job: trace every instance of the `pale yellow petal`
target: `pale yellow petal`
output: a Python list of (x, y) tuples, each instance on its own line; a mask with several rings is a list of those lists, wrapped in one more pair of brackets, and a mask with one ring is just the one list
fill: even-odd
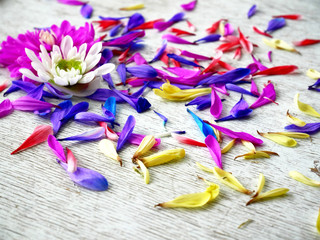
[(198, 162), (196, 162), (196, 164), (198, 167), (200, 169), (206, 172), (213, 173), (214, 173), (213, 170), (213, 169), (206, 167)]
[(142, 9), (146, 6), (142, 3), (134, 5), (131, 6), (125, 7), (123, 7), (119, 9), (125, 11), (138, 10)]
[(219, 26), (219, 32), (221, 36), (224, 36), (225, 32), (225, 21), (220, 21)]
[(286, 188), (277, 188), (258, 195), (250, 200), (251, 201), (248, 201), (246, 205), (248, 205), (252, 203), (263, 199), (276, 197), (284, 195), (290, 190)]
[(297, 50), (290, 45), (284, 41), (279, 39), (273, 39), (269, 40), (267, 39), (263, 39), (263, 42), (267, 45), (273, 48), (277, 49), (284, 50), (292, 52), (295, 52), (300, 53)]
[(316, 187), (320, 187), (320, 181), (313, 180), (305, 176), (299, 172), (295, 171), (290, 171), (289, 174), (289, 176), (295, 180), (310, 186)]
[(319, 210), (317, 221), (316, 224), (316, 228), (319, 234), (320, 234), (320, 207)]
[(144, 177), (144, 180), (146, 184), (149, 184), (150, 180), (150, 176), (149, 171), (143, 163), (142, 161), (138, 160), (137, 159), (137, 164), (138, 164)]
[(110, 158), (119, 162), (122, 167), (122, 163), (121, 159), (118, 154), (116, 150), (116, 148), (114, 144), (111, 140), (107, 139), (104, 139), (99, 142), (99, 148), (100, 152), (101, 152), (106, 156)]
[(297, 132), (273, 132), (276, 134), (284, 135), (289, 137), (302, 139), (307, 138), (311, 137), (310, 136), (309, 134)]
[(133, 159), (134, 159), (140, 156), (141, 156), (147, 152), (153, 147), (156, 142), (155, 137), (151, 135), (148, 135), (144, 137), (135, 153), (134, 152)]
[(152, 155), (146, 157), (140, 158), (138, 159), (141, 160), (147, 168), (148, 167), (149, 167), (163, 164), (171, 161), (176, 160), (182, 159), (185, 155), (185, 150), (181, 148), (179, 149), (174, 149), (162, 151)]
[(295, 104), (296, 104), (299, 109), (299, 110), (308, 115), (314, 116), (315, 117), (319, 117), (320, 119), (320, 115), (314, 108), (307, 104), (303, 103), (299, 101), (299, 93), (297, 93), (294, 99)]
[(288, 110), (287, 113), (287, 118), (289, 122), (297, 126), (298, 126), (302, 127), (306, 125), (306, 122), (303, 121), (298, 118), (295, 117), (290, 114)]
[(233, 175), (217, 167), (214, 167), (214, 171), (213, 169), (214, 174), (221, 182), (230, 187), (240, 192), (247, 194), (251, 194), (252, 192), (244, 187)]
[(221, 151), (222, 154), (227, 153), (234, 145), (236, 141), (236, 139), (232, 139), (231, 141), (227, 143), (227, 145), (222, 148)]
[(294, 139), (284, 135), (275, 133), (262, 133), (258, 132), (258, 134), (264, 137), (281, 145), (288, 147), (293, 147), (297, 145), (297, 143)]
[(256, 150), (255, 146), (250, 142), (245, 140), (241, 140), (242, 144), (246, 147), (252, 152), (255, 152)]
[(318, 70), (312, 69), (308, 69), (306, 73), (307, 76), (315, 80), (319, 79), (320, 77), (320, 72), (316, 71)]
[(263, 174), (261, 173), (260, 172), (259, 177), (258, 184), (256, 192), (254, 196), (252, 197), (254, 197), (258, 196), (261, 192), (265, 184), (265, 178)]
[(240, 157), (243, 157), (245, 159), (250, 159), (265, 158), (270, 158), (269, 154), (265, 151), (258, 151), (254, 152), (251, 152), (244, 154), (236, 156), (234, 159), (236, 159)]

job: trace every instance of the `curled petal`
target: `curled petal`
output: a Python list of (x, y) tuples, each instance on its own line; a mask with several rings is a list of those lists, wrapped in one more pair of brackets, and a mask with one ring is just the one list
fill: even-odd
[(40, 125), (36, 127), (31, 135), (15, 150), (11, 153), (11, 155), (19, 152), (34, 146), (46, 141), (48, 139), (49, 135), (52, 135), (53, 131), (51, 126), (49, 125)]
[(174, 149), (162, 151), (155, 154), (153, 154), (147, 157), (139, 158), (144, 164), (146, 167), (150, 167), (163, 164), (171, 161), (183, 159), (185, 155), (185, 150), (181, 148), (178, 149)]
[(320, 72), (314, 69), (308, 69), (306, 73), (307, 76), (311, 78), (316, 80), (320, 78)]
[(289, 176), (295, 180), (310, 186), (316, 187), (320, 187), (320, 181), (313, 180), (305, 176), (299, 172), (295, 171), (290, 171), (289, 174)]
[(194, 10), (195, 7), (197, 3), (197, 0), (194, 0), (188, 3), (179, 5), (182, 7), (180, 8), (182, 8), (186, 11), (190, 11)]
[(132, 133), (135, 126), (136, 121), (134, 117), (131, 114), (127, 119), (127, 120), (123, 128), (119, 137), (116, 150), (117, 150), (117, 152), (122, 148), (127, 141), (130, 136)]
[(293, 139), (287, 136), (279, 134), (273, 133), (260, 133), (258, 130), (258, 133), (259, 135), (269, 139), (281, 145), (288, 147), (295, 147), (297, 144), (297, 142)]
[(117, 141), (119, 137), (118, 136), (116, 132), (115, 132), (110, 128), (108, 126), (106, 122), (99, 122), (99, 125), (105, 129), (105, 134), (107, 138), (113, 140), (113, 141)]
[(226, 146), (221, 149), (221, 153), (223, 154), (228, 152), (234, 145), (236, 141), (236, 139), (232, 139), (231, 141), (226, 144)]
[(149, 151), (155, 144), (156, 142), (155, 137), (151, 135), (148, 135), (144, 137), (135, 153), (134, 152), (133, 159), (135, 159), (143, 155)]
[(262, 92), (259, 97), (250, 107), (250, 109), (254, 109), (264, 105), (275, 101), (276, 99), (276, 93), (274, 87), (274, 85), (270, 82), (262, 91)]
[(320, 113), (317, 112), (314, 108), (309, 105), (299, 101), (299, 94), (298, 92), (295, 96), (294, 101), (299, 110), (308, 115), (320, 118)]
[(146, 167), (142, 161), (138, 160), (137, 159), (137, 163), (139, 166), (143, 175), (145, 183), (148, 184), (149, 184), (150, 180), (150, 176), (149, 171)]
[(289, 109), (287, 112), (287, 118), (289, 122), (297, 126), (302, 127), (306, 125), (307, 124), (303, 121), (293, 116), (289, 113)]
[(98, 127), (91, 130), (85, 132), (78, 135), (73, 136), (65, 138), (59, 139), (57, 140), (62, 141), (87, 141), (96, 140), (101, 138), (105, 136), (105, 129), (102, 127)]
[(154, 111), (163, 121), (163, 126), (165, 126), (168, 120), (168, 118), (158, 112), (154, 110)]
[(252, 197), (254, 197), (258, 196), (261, 192), (265, 184), (265, 176), (261, 173), (260, 172), (259, 177), (257, 189), (254, 196)]
[(12, 113), (13, 111), (13, 106), (10, 100), (8, 99), (3, 100), (0, 104), (0, 118), (4, 117)]
[(245, 140), (241, 140), (241, 143), (252, 152), (256, 152), (256, 149), (254, 145), (250, 142)]
[(74, 105), (70, 110), (70, 111), (60, 120), (65, 122), (67, 121), (73, 118), (74, 118), (74, 116), (78, 113), (82, 112), (86, 112), (87, 111), (89, 107), (89, 103), (87, 102), (81, 102), (79, 103)]
[(53, 135), (49, 135), (47, 141), (48, 141), (48, 145), (58, 158), (65, 163), (67, 163), (67, 160), (65, 155), (64, 150), (62, 146), (58, 141)]
[(104, 176), (97, 172), (93, 170), (85, 168), (79, 167), (78, 167), (76, 171), (72, 173), (67, 171), (68, 167), (68, 165), (58, 160), (58, 162), (64, 169), (66, 171), (73, 182), (81, 186), (90, 190), (97, 191), (104, 191), (108, 189), (108, 182), (106, 178)]
[(120, 164), (121, 167), (122, 165), (122, 161), (118, 154), (116, 150), (116, 148), (113, 142), (107, 139), (104, 139), (99, 142), (99, 148), (100, 152), (102, 152), (105, 156), (109, 157), (114, 160), (118, 161)]
[(208, 135), (205, 140), (205, 144), (206, 144), (213, 159), (216, 164), (219, 168), (223, 169), (221, 157), (221, 151), (220, 146), (217, 140), (212, 135)]

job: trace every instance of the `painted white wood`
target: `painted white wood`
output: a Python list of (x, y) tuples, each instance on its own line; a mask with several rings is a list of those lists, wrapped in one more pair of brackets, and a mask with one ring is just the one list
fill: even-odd
[[(234, 160), (235, 155), (246, 153), (246, 149), (239, 144), (223, 157), (224, 168), (231, 172), (249, 189), (255, 189), (260, 171), (266, 176), (265, 190), (287, 186), (291, 191), (284, 197), (244, 206), (249, 197), (220, 184), (212, 175), (203, 172), (195, 166), (196, 160), (207, 166), (214, 166), (209, 153), (206, 149), (183, 145), (170, 138), (163, 138), (159, 150), (180, 147), (185, 147), (187, 155), (182, 161), (150, 168), (151, 180), (150, 185), (145, 185), (142, 178), (132, 170), (131, 157), (137, 147), (127, 145), (119, 154), (125, 163), (123, 167), (102, 155), (98, 150), (98, 142), (80, 143), (63, 142), (64, 146), (70, 147), (79, 161), (79, 165), (96, 170), (105, 175), (110, 183), (109, 191), (102, 192), (92, 192), (73, 185), (45, 143), (13, 156), (9, 153), (19, 146), (39, 124), (51, 124), (35, 115), (16, 111), (0, 121), (0, 239), (280, 239), (319, 239), (315, 226), (319, 205), (319, 189), (304, 185), (289, 178), (289, 170), (297, 170), (314, 179), (320, 178), (310, 171), (314, 161), (319, 159), (319, 134), (313, 135), (312, 140), (300, 139), (296, 148), (289, 148), (280, 146), (268, 140), (258, 149), (274, 151), (281, 155), (254, 161), (240, 159)], [(224, 122), (220, 124), (236, 131), (245, 131), (258, 137), (256, 131), (281, 131), (288, 123), (285, 115), (287, 110), (308, 122), (316, 122), (320, 120), (300, 113), (293, 103), (294, 94), (300, 92), (301, 101), (311, 104), (315, 109), (320, 110), (319, 93), (306, 90), (307, 86), (315, 83), (304, 74), (308, 68), (320, 69), (320, 44), (299, 49), (302, 55), (273, 49), (273, 63), (268, 63), (267, 52), (271, 49), (263, 44), (262, 37), (251, 30), (254, 25), (264, 30), (272, 15), (298, 13), (304, 16), (302, 21), (287, 21), (287, 27), (273, 33), (274, 37), (289, 42), (306, 38), (319, 38), (319, 1), (279, 1), (275, 0), (259, 1), (257, 14), (248, 21), (246, 14), (254, 1), (219, 0), (215, 1), (200, 1), (195, 11), (186, 13), (187, 18), (198, 28), (197, 36), (188, 38), (192, 40), (205, 36), (205, 29), (220, 18), (227, 18), (235, 28), (240, 27), (244, 34), (260, 47), (255, 49), (255, 54), (267, 67), (293, 64), (299, 66), (299, 73), (286, 76), (260, 77), (255, 80), (260, 90), (269, 79), (275, 84), (278, 105), (270, 104), (255, 110), (248, 120)], [(8, 35), (14, 36), (36, 27), (46, 27), (66, 19), (79, 26), (85, 22), (79, 13), (80, 7), (62, 5), (53, 0), (36, 0), (18, 1), (2, 0), (0, 4), (0, 41), (5, 40)], [(139, 115), (128, 105), (118, 105), (117, 120), (122, 126), (129, 115), (135, 116), (137, 124), (134, 132), (148, 134), (160, 134), (166, 131), (187, 130), (186, 136), (203, 141), (202, 136), (183, 103), (168, 102), (149, 92), (145, 96), (155, 109), (169, 118), (166, 130), (162, 126), (162, 121), (151, 111)], [(205, 186), (196, 176), (200, 176), (221, 185), (221, 192), (218, 198), (207, 206), (199, 209), (155, 209), (154, 204), (170, 200), (182, 194), (204, 191)], [(146, 8), (139, 11), (149, 20), (163, 17), (167, 19), (182, 9), (178, 6), (186, 1), (158, 1), (144, 0)], [(134, 12), (122, 12), (118, 8), (138, 3), (130, 1), (97, 1), (90, 1), (94, 8), (93, 20), (100, 16), (127, 16)], [(147, 30), (146, 47), (141, 53), (147, 60), (151, 60), (161, 43), (161, 33)], [(197, 46), (170, 45), (208, 55), (213, 55), (218, 43), (208, 43)], [(92, 127), (74, 122), (63, 128), (59, 137), (70, 136), (87, 130)], [(222, 59), (235, 67), (244, 67), (251, 62), (251, 57), (245, 54), (240, 61), (232, 60), (233, 53), (227, 53)], [(224, 116), (241, 96), (236, 93), (231, 93), (224, 103)], [(90, 111), (100, 113), (100, 103), (90, 101)], [(9, 79), (9, 73), (4, 69), (0, 69), (0, 82)], [(202, 118), (210, 120), (209, 110), (199, 112), (191, 107)], [(249, 219), (254, 219), (252, 223), (241, 229), (236, 228)], [(181, 22), (174, 26), (183, 29), (187, 29), (186, 22)], [(15, 93), (8, 96), (12, 101), (24, 93)], [(250, 105), (254, 98), (245, 96)], [(112, 78), (119, 80), (115, 71)], [(153, 65), (160, 68), (160, 62)]]

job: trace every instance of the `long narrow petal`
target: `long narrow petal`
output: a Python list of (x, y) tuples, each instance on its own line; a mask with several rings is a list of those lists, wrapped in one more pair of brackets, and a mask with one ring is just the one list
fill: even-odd
[(67, 171), (71, 173), (74, 173), (77, 169), (77, 160), (72, 152), (69, 148), (66, 148), (67, 152)]
[(305, 176), (299, 172), (295, 171), (290, 171), (289, 174), (289, 176), (295, 180), (310, 186), (316, 187), (320, 187), (320, 181), (317, 181), (309, 178)]
[(287, 112), (287, 118), (289, 122), (297, 126), (302, 127), (306, 125), (306, 123), (298, 118), (297, 118), (293, 116), (289, 113), (289, 109)]
[(265, 184), (265, 176), (261, 173), (260, 172), (259, 177), (257, 189), (254, 196), (252, 197), (254, 197), (258, 196), (261, 192)]
[(136, 121), (134, 117), (131, 114), (127, 119), (127, 120), (123, 128), (119, 137), (116, 150), (117, 150), (117, 152), (122, 148), (127, 141), (130, 136), (132, 133), (135, 126)]
[(208, 135), (205, 140), (205, 144), (206, 144), (213, 159), (216, 164), (219, 168), (223, 169), (221, 157), (221, 151), (220, 146), (217, 140), (212, 135)]
[(302, 18), (302, 16), (298, 14), (290, 14), (286, 15), (282, 15), (272, 16), (274, 18), (281, 18), (293, 20), (298, 20)]
[(126, 11), (139, 10), (144, 8), (146, 6), (142, 3), (138, 3), (140, 4), (137, 4), (125, 7), (120, 8), (119, 10)]
[(244, 187), (233, 175), (217, 167), (214, 167), (214, 171), (213, 169), (214, 174), (221, 182), (237, 191), (250, 195), (252, 192)]
[(62, 141), (88, 141), (100, 139), (105, 136), (105, 129), (102, 127), (99, 127), (95, 128), (77, 135), (65, 138), (59, 139), (57, 140)]
[(57, 0), (57, 2), (68, 5), (82, 5), (86, 4), (85, 2), (78, 0)]
[(12, 113), (13, 111), (13, 106), (10, 100), (8, 99), (3, 100), (0, 104), (0, 118), (4, 117)]
[(53, 135), (49, 135), (47, 141), (48, 141), (48, 145), (58, 158), (65, 163), (67, 163), (67, 160), (65, 155), (64, 150), (62, 146), (58, 141)]
[(165, 38), (162, 42), (162, 45), (160, 49), (159, 49), (154, 57), (149, 63), (152, 63), (158, 61), (165, 51), (167, 47), (167, 41)]
[(144, 137), (133, 156), (133, 160), (143, 155), (149, 151), (155, 144), (156, 142), (155, 137), (151, 135), (148, 135)]
[(81, 102), (79, 103), (74, 105), (70, 110), (70, 111), (60, 120), (65, 122), (67, 121), (73, 118), (74, 118), (74, 116), (78, 113), (82, 112), (86, 112), (87, 111), (89, 107), (89, 103), (87, 102)]
[(294, 147), (298, 144), (297, 143), (294, 139), (284, 135), (273, 133), (262, 133), (258, 132), (259, 135), (269, 139), (270, 140), (275, 142), (281, 145), (288, 147)]
[(227, 143), (221, 150), (222, 155), (223, 154), (228, 152), (234, 145), (236, 141), (236, 139), (233, 139)]
[(223, 109), (222, 101), (221, 100), (219, 96), (213, 88), (212, 87), (211, 98), (211, 104), (210, 111), (211, 115), (217, 119), (220, 116)]
[(300, 54), (296, 49), (291, 46), (291, 45), (284, 41), (279, 39), (274, 39), (270, 40), (266, 39), (263, 39), (263, 42), (267, 45), (276, 49), (285, 50), (291, 52), (295, 52)]
[(49, 125), (40, 125), (36, 127), (31, 135), (15, 150), (10, 154), (15, 154), (19, 152), (34, 146), (46, 141), (48, 138), (48, 136), (53, 134), (53, 131), (51, 126)]
[(319, 234), (320, 234), (320, 207), (319, 210), (316, 224), (316, 228)]
[(85, 168), (79, 167), (78, 167), (76, 171), (72, 173), (67, 170), (68, 169), (68, 165), (67, 164), (60, 161), (57, 162), (64, 168), (65, 172), (66, 171), (73, 182), (81, 186), (90, 190), (97, 191), (104, 191), (108, 189), (108, 182), (106, 178), (104, 176), (97, 172), (93, 170)]
[(247, 17), (250, 18), (256, 13), (257, 7), (255, 3), (249, 10), (247, 14)]
[(197, 64), (182, 57), (175, 54), (167, 54), (168, 57), (173, 59), (183, 64), (184, 64), (196, 67), (203, 67)]
[(122, 83), (125, 85), (126, 81), (126, 65), (124, 63), (120, 63), (117, 68), (116, 70), (118, 73), (120, 77)]
[(290, 189), (284, 188), (277, 188), (258, 195), (259, 196), (257, 196), (253, 198), (245, 204), (248, 205), (252, 203), (263, 199), (263, 200), (267, 198), (272, 198), (285, 195), (289, 190)]
[(283, 66), (278, 66), (266, 69), (259, 72), (257, 72), (253, 74), (254, 76), (259, 75), (284, 75), (289, 74), (298, 69), (298, 67), (294, 65), (285, 65)]
[(183, 39), (174, 35), (170, 34), (166, 34), (162, 36), (162, 39), (166, 39), (169, 42), (180, 44), (184, 44), (197, 45), (197, 44)]
[(62, 102), (57, 105), (61, 108), (56, 108), (53, 112), (50, 119), (53, 127), (53, 132), (55, 136), (58, 132), (60, 128), (65, 122), (63, 121), (61, 121), (66, 115), (70, 110), (72, 107), (72, 103), (70, 100), (66, 100)]
[(214, 132), (211, 126), (206, 123), (190, 110), (188, 109), (187, 108), (188, 113), (190, 113), (193, 118), (200, 129), (200, 130), (206, 138), (209, 135), (215, 136)]
[(295, 41), (292, 43), (296, 46), (306, 46), (315, 44), (320, 43), (320, 39), (305, 39), (300, 41)]
[(137, 159), (137, 163), (139, 166), (143, 175), (145, 183), (148, 184), (149, 184), (150, 178), (150, 177), (149, 171), (142, 161), (138, 160)]
[(174, 149), (162, 151), (155, 154), (153, 154), (147, 157), (139, 158), (144, 164), (146, 167), (150, 167), (160, 165), (171, 161), (178, 160), (179, 160), (185, 157), (185, 150), (181, 148), (177, 149)]
[(220, 41), (218, 40), (222, 37), (221, 36), (220, 34), (211, 34), (207, 36), (199, 39), (193, 42), (196, 43), (204, 43), (211, 42)]
[(309, 134), (297, 132), (275, 132), (273, 133), (278, 134), (294, 138), (304, 139), (305, 138), (309, 138), (310, 136)]
[(122, 161), (118, 154), (116, 150), (116, 148), (113, 142), (107, 139), (104, 139), (99, 142), (99, 148), (100, 152), (102, 152), (105, 156), (109, 157), (114, 160), (118, 161), (120, 164), (121, 167), (122, 165)]
[(196, 146), (203, 147), (207, 147), (207, 145), (205, 143), (197, 141), (193, 139), (185, 137), (179, 134), (173, 133), (171, 133), (171, 136), (180, 142), (186, 144)]
[(320, 122), (316, 123), (309, 123), (302, 127), (297, 126), (293, 124), (285, 127), (285, 130), (296, 132), (298, 132), (310, 134), (314, 134), (320, 131)]
[(271, 38), (273, 38), (272, 35), (269, 34), (265, 32), (254, 26), (253, 27), (254, 32), (255, 32), (261, 35)]
[(309, 105), (299, 101), (299, 94), (298, 92), (295, 96), (294, 101), (299, 110), (308, 115), (320, 118), (320, 113), (317, 112), (314, 108)]
[(49, 109), (53, 107), (57, 107), (59, 106), (46, 102), (37, 100), (28, 96), (23, 96), (12, 102), (13, 107), (15, 110), (28, 111), (38, 111), (45, 110)]
[(274, 86), (271, 82), (266, 86), (265, 86), (261, 93), (259, 97), (250, 107), (250, 109), (254, 109), (273, 102), (276, 100), (276, 92), (274, 88)]
[(106, 122), (110, 122), (114, 121), (114, 118), (109, 116), (107, 117), (99, 115), (94, 113), (88, 112), (79, 112), (81, 113), (77, 113), (74, 118), (76, 121), (83, 122), (100, 122), (104, 121)]
[(163, 126), (165, 126), (168, 120), (168, 118), (158, 112), (154, 110), (154, 114), (155, 112), (163, 121)]
[(132, 75), (136, 77), (143, 78), (153, 78), (157, 77), (158, 73), (157, 72), (152, 66), (144, 64), (143, 64), (141, 65), (140, 65), (129, 67), (126, 68), (127, 72), (128, 72)]

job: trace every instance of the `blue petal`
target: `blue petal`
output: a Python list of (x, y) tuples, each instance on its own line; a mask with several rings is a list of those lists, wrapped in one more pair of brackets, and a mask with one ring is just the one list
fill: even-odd
[(57, 140), (62, 141), (88, 141), (100, 139), (103, 137), (105, 137), (105, 130), (103, 127), (99, 127), (94, 129), (93, 129), (77, 135), (65, 138), (59, 139)]
[(195, 43), (204, 42), (202, 43), (211, 42), (219, 41), (219, 40), (221, 36), (222, 35), (216, 34), (213, 34), (209, 35), (200, 39), (199, 39), (193, 42)]
[(175, 54), (167, 54), (168, 57), (173, 59), (181, 63), (192, 66), (196, 67), (200, 67), (203, 68), (203, 67), (197, 64), (182, 57)]
[(139, 13), (136, 13), (134, 14), (130, 17), (126, 26), (123, 32), (124, 33), (126, 33), (132, 29), (136, 27), (137, 27), (145, 22), (145, 20), (143, 16)]
[(257, 6), (254, 4), (249, 10), (247, 14), (248, 18), (251, 18), (256, 12)]
[(285, 26), (286, 24), (286, 22), (284, 18), (275, 18), (271, 20), (270, 20), (268, 24), (268, 26), (266, 32), (271, 32), (281, 28)]
[(103, 63), (107, 63), (112, 59), (113, 55), (112, 51), (110, 49), (106, 48), (102, 51), (102, 52), (101, 54), (102, 56), (105, 60), (105, 62)]
[(64, 168), (65, 172), (66, 171), (73, 182), (81, 186), (90, 190), (97, 191), (104, 191), (108, 189), (108, 182), (106, 178), (104, 176), (97, 172), (93, 170), (85, 168), (79, 167), (78, 167), (76, 171), (72, 173), (67, 171), (67, 164), (62, 162), (59, 160), (56, 161)]
[(249, 91), (234, 84), (229, 83), (225, 85), (226, 89), (229, 90), (237, 92), (244, 94), (251, 95), (249, 96), (259, 97), (253, 94)]
[(124, 102), (122, 98), (117, 95), (113, 90), (107, 89), (97, 89), (97, 91), (91, 95), (86, 98), (88, 98), (93, 100), (105, 102), (108, 98), (112, 96), (115, 97), (117, 102)]
[(127, 72), (128, 72), (132, 75), (136, 77), (143, 78), (153, 78), (157, 77), (158, 74), (156, 70), (151, 66), (145, 64), (141, 64), (143, 65), (140, 65), (129, 67), (126, 68)]
[(186, 104), (184, 105), (186, 106), (197, 105), (197, 110), (202, 110), (210, 107), (211, 105), (211, 94), (209, 94), (207, 95), (198, 97)]
[(108, 84), (110, 89), (111, 88), (115, 88), (112, 78), (110, 73), (104, 75), (102, 75), (104, 81), (105, 80)]
[(131, 115), (130, 115), (127, 120), (121, 132), (117, 143), (117, 147), (116, 150), (119, 151), (127, 141), (130, 136), (132, 133), (135, 126), (136, 121), (134, 117)]
[(116, 70), (118, 73), (120, 77), (121, 81), (123, 84), (124, 86), (126, 83), (126, 65), (124, 63), (120, 63), (117, 68)]
[(41, 100), (42, 99), (43, 91), (44, 84), (40, 84), (39, 86), (35, 88), (28, 92), (27, 96), (28, 94), (28, 96), (38, 100)]
[(70, 110), (72, 107), (72, 103), (70, 100), (66, 100), (57, 105), (61, 108), (56, 108), (53, 112), (51, 116), (51, 122), (53, 127), (53, 131), (54, 135), (56, 135), (63, 124), (64, 124), (68, 121), (61, 121), (67, 114)]
[(112, 122), (113, 120), (113, 118), (109, 118), (107, 117), (101, 116), (97, 114), (89, 112), (80, 112), (75, 115), (74, 119), (80, 122), (86, 123), (89, 122)]
[(110, 37), (113, 37), (119, 34), (120, 29), (123, 27), (123, 24), (121, 23), (117, 25), (112, 28), (109, 32)]
[(110, 112), (111, 112), (114, 117), (116, 116), (116, 101), (115, 97), (109, 97), (106, 101), (103, 106), (104, 106), (104, 108)]
[(70, 110), (64, 117), (64, 118), (61, 120), (66, 122), (68, 121), (73, 118), (74, 118), (74, 116), (78, 113), (82, 112), (86, 112), (87, 111), (89, 107), (89, 103), (87, 102), (81, 102), (73, 106)]
[(300, 132), (310, 134), (314, 134), (320, 131), (320, 122), (316, 123), (309, 123), (302, 127), (297, 126), (293, 124), (285, 127), (285, 130), (296, 132)]
[(81, 8), (80, 12), (83, 17), (88, 19), (91, 18), (93, 10), (92, 6), (89, 4), (84, 4)]
[(182, 21), (185, 15), (183, 12), (181, 12), (176, 14), (174, 16), (168, 20), (169, 23), (169, 21), (176, 22)]
[(149, 86), (149, 82), (145, 82), (147, 83), (143, 83), (145, 84), (137, 91), (132, 94), (131, 93), (131, 97), (135, 97), (137, 98), (141, 96), (144, 92), (147, 87)]
[(163, 125), (165, 126), (168, 120), (168, 118), (158, 112), (154, 110), (154, 111), (163, 121)]
[(187, 107), (187, 110), (191, 115), (197, 124), (204, 136), (207, 137), (209, 135), (211, 135), (215, 137), (216, 139), (216, 136), (213, 129), (210, 125), (206, 123), (190, 110)]

